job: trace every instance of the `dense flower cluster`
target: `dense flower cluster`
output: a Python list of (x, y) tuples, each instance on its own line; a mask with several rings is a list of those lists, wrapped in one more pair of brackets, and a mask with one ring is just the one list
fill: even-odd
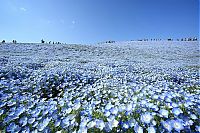
[[(56, 46), (45, 44), (28, 44), (14, 45), (2, 44), (0, 54), (6, 51), (8, 54), (12, 53), (13, 55), (1, 55), (0, 74), (0, 131), (5, 132), (21, 132), (26, 133), (30, 132), (34, 133), (41, 132), (71, 132), (75, 133), (98, 132), (132, 132), (139, 133), (146, 132), (150, 133), (163, 132), (200, 132), (200, 86), (198, 70), (198, 65), (194, 67), (197, 54), (197, 49), (189, 47), (191, 45), (196, 47), (196, 43), (183, 44), (158, 44), (154, 45), (141, 42), (143, 44), (136, 44), (129, 42), (123, 42), (122, 44), (96, 45), (95, 46), (65, 45)], [(182, 56), (190, 49), (193, 56), (190, 61), (191, 54), (187, 54), (184, 58)]]

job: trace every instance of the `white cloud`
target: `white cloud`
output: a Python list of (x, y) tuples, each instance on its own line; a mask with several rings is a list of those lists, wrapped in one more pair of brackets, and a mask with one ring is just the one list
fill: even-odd
[(20, 10), (26, 12), (28, 10), (26, 8), (22, 7), (21, 6)]

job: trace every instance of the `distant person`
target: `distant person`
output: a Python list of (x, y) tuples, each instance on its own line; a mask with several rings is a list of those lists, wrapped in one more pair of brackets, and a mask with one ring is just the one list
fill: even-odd
[(13, 44), (16, 44), (18, 42), (15, 40), (13, 40)]
[(42, 38), (41, 43), (45, 43), (45, 42)]
[(5, 43), (5, 40), (2, 40), (2, 43)]

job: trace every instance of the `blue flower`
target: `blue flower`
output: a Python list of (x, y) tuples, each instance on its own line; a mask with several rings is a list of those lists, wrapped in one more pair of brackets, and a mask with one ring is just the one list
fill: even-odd
[(156, 131), (155, 127), (151, 126), (150, 127), (149, 126), (147, 130), (148, 132), (149, 133), (156, 133)]
[(196, 126), (195, 129), (197, 132), (200, 132), (200, 126)]
[(4, 112), (4, 110), (0, 110), (0, 114), (1, 116)]
[(13, 122), (12, 123), (11, 122), (7, 128), (6, 127), (7, 131), (8, 132), (17, 133), (22, 129), (20, 127)]
[(20, 123), (22, 127), (26, 125), (27, 123), (27, 117), (23, 117), (19, 120), (19, 124)]
[(49, 113), (48, 109), (47, 109), (43, 111), (43, 115), (45, 115)]
[(137, 124), (136, 124), (134, 128), (134, 131), (137, 133), (143, 133), (143, 128)]
[(172, 113), (177, 116), (182, 113), (183, 113), (181, 109), (177, 107), (176, 107), (172, 109)]
[(0, 102), (0, 108), (6, 105), (8, 103), (6, 102)]
[(54, 123), (55, 127), (58, 127), (60, 125), (61, 121), (62, 120), (56, 120), (55, 125)]
[(109, 110), (114, 106), (110, 103), (108, 103), (105, 107), (106, 110)]
[(126, 108), (124, 105), (120, 105), (119, 108), (119, 112), (123, 112)]
[(167, 110), (163, 109), (162, 108), (159, 112), (160, 114), (166, 118), (168, 118), (168, 116), (169, 112)]
[(161, 121), (162, 125), (164, 128), (165, 129), (169, 132), (171, 132), (172, 128), (171, 122), (169, 121), (162, 121), (162, 123)]
[[(21, 132), (22, 133), (30, 133), (30, 128), (28, 127), (26, 127), (22, 129)], [(32, 133), (34, 133), (33, 131)]]
[(127, 105), (125, 110), (128, 112), (132, 110), (132, 104), (129, 104)]
[(96, 122), (94, 121), (90, 121), (87, 125), (88, 129), (92, 128), (96, 126)]
[(107, 118), (108, 117), (110, 116), (110, 111), (108, 111), (106, 110), (104, 114)]
[(24, 112), (25, 112), (25, 108), (24, 107), (20, 107), (16, 110), (15, 115), (18, 116)]
[(43, 131), (46, 126), (48, 125), (51, 120), (51, 118), (48, 118), (48, 117), (42, 121), (43, 122), (38, 125), (38, 129), (39, 131)]
[(194, 114), (192, 114), (190, 115), (191, 119), (195, 120), (198, 119), (196, 115)]
[(32, 126), (32, 127), (36, 127), (38, 125), (38, 121), (35, 121)]
[(114, 115), (116, 115), (118, 112), (118, 108), (114, 107), (110, 109), (110, 112)]
[(96, 127), (100, 129), (100, 130), (104, 130), (103, 129), (105, 126), (105, 124), (103, 120), (97, 120), (96, 123)]
[(175, 130), (179, 132), (179, 131), (184, 129), (183, 124), (181, 120), (172, 120), (172, 122), (171, 122), (173, 127), (174, 127)]
[(74, 107), (73, 108), (74, 110), (78, 110), (81, 106), (81, 104), (79, 103), (75, 103)]
[(149, 112), (146, 113), (141, 115), (140, 120), (145, 123), (148, 124), (150, 123), (153, 117), (152, 116)]
[(123, 123), (123, 127), (124, 129), (128, 129), (129, 127), (128, 123), (124, 122), (126, 123)]
[(35, 120), (35, 118), (30, 118), (28, 121), (29, 124), (32, 124)]

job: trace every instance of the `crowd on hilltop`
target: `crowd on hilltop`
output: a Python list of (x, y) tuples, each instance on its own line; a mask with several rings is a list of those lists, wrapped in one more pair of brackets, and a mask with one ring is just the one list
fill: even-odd
[[(188, 38), (184, 38), (178, 39), (168, 38), (167, 41), (198, 41), (198, 38), (194, 37), (190, 37)], [(155, 39), (156, 38), (152, 39), (149, 39), (145, 38), (145, 39), (131, 40), (132, 41), (162, 41), (162, 39), (157, 39), (159, 38)], [(64, 44), (60, 42), (44, 41), (42, 38), (41, 43), (52, 44)], [(111, 40), (107, 41), (101, 43), (115, 43), (115, 41)], [(13, 44), (17, 44), (17, 41), (15, 40), (12, 41)], [(4, 41), (3, 39), (1, 43), (6, 43), (5, 39)], [(167, 40), (163, 39), (164, 40), (166, 41)]]
[[(191, 37), (187, 38), (183, 38), (179, 39), (168, 38), (167, 41), (197, 41), (199, 40), (195, 37)], [(162, 41), (162, 39), (139, 39), (136, 41)], [(135, 40), (130, 40), (133, 41)]]
[(56, 42), (52, 41), (54, 42), (51, 41), (47, 42), (49, 41), (44, 41), (42, 38), (41, 43), (42, 43), (55, 44), (63, 44), (60, 42)]

